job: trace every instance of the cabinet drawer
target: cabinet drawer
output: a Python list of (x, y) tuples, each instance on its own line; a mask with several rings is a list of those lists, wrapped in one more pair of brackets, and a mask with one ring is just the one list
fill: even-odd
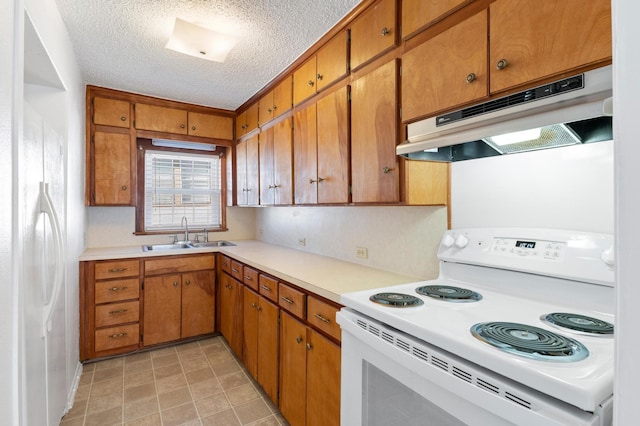
[(282, 283), (279, 283), (278, 288), (279, 294), (279, 298), (278, 302), (279, 306), (285, 309), (300, 318), (304, 319), (305, 312), (306, 294)]
[(230, 275), (231, 275), (231, 259), (227, 256), (223, 255), (222, 254), (220, 258), (221, 260), (221, 267), (223, 271)]
[(240, 281), (243, 281), (243, 276), (242, 271), (243, 273), (243, 267), (242, 263), (232, 260), (231, 261), (231, 275), (236, 279)]
[(114, 327), (98, 330), (95, 333), (95, 351), (97, 352), (139, 344), (139, 324), (133, 324), (129, 325)]
[(100, 262), (96, 262), (95, 267), (95, 280), (114, 278), (118, 278), (138, 276), (139, 272), (139, 260), (117, 260), (119, 261)]
[(314, 297), (309, 296), (307, 301), (308, 305), (307, 318), (308, 322), (320, 330), (321, 330), (338, 340), (341, 340), (341, 331), (339, 326), (335, 320), (335, 315), (338, 310), (335, 306), (322, 301)]
[(95, 282), (95, 304), (107, 303), (131, 299), (137, 299), (139, 296), (139, 280), (137, 279), (116, 280), (99, 282)]
[(150, 275), (174, 273), (179, 272), (203, 270), (211, 270), (215, 268), (215, 254), (208, 254), (206, 255), (183, 256), (177, 257), (166, 257), (145, 261), (145, 275)]
[(124, 323), (135, 322), (139, 321), (139, 301), (131, 301), (133, 302), (116, 303), (104, 305), (96, 306), (95, 317), (95, 328)]
[(259, 279), (259, 292), (260, 294), (277, 303), (278, 301), (278, 283), (276, 279), (260, 274)]
[(243, 269), (243, 283), (254, 290), (258, 291), (259, 278), (258, 277), (258, 271), (254, 269), (244, 266)]

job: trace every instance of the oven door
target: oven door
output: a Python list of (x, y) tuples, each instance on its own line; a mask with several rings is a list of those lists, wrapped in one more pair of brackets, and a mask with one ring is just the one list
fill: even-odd
[(387, 426), (392, 425), (514, 425), (605, 425), (599, 415), (584, 411), (528, 388), (398, 331), (370, 318), (344, 307), (337, 315), (337, 322), (342, 326), (342, 350), (341, 425)]

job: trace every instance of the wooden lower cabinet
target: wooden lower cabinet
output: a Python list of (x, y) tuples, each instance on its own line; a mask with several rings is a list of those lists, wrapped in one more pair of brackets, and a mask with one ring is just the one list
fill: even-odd
[(242, 358), (243, 326), (243, 285), (226, 273), (222, 273), (221, 277), (219, 297), (220, 299), (219, 307), (220, 311), (220, 324), (219, 329), (233, 351), (238, 357)]
[(327, 338), (287, 313), (281, 312), (280, 338), (280, 410), (289, 423), (293, 426), (306, 425), (340, 425), (340, 347)]
[(278, 353), (279, 331), (278, 323), (279, 319), (279, 308), (275, 305), (245, 286), (243, 298), (243, 361), (247, 369), (275, 404), (278, 404)]

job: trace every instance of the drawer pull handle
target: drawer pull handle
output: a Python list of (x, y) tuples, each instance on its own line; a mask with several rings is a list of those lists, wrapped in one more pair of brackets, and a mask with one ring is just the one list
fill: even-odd
[(115, 292), (119, 291), (123, 291), (127, 289), (128, 287), (126, 286), (122, 286), (124, 287), (113, 287), (108, 290)]
[(127, 336), (128, 333), (124, 332), (120, 333), (114, 334), (108, 337), (112, 338), (118, 338)]
[(286, 297), (281, 297), (282, 300), (289, 304), (294, 304), (294, 301)]
[(271, 289), (267, 286), (266, 285), (262, 285), (261, 288), (265, 290), (266, 291), (272, 292), (271, 291)]
[(122, 267), (120, 268), (113, 268), (108, 270), (108, 272), (112, 273), (123, 272), (127, 270), (127, 268), (122, 268)]
[(330, 323), (330, 320), (326, 318), (321, 315), (316, 313), (314, 316), (315, 317), (322, 321), (326, 323)]
[(252, 277), (248, 275), (245, 275), (245, 280), (250, 281), (252, 280)]
[(237, 273), (239, 272), (239, 270), (235, 268), (232, 268), (232, 272)]
[(122, 314), (128, 312), (128, 310), (126, 309), (120, 309), (118, 310), (110, 311), (109, 313), (114, 315), (118, 314)]

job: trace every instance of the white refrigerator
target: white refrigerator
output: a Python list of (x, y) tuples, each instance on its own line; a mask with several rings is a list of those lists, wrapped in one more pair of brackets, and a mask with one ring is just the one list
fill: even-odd
[(20, 210), (17, 240), (20, 253), (18, 257), (20, 322), (19, 333), (19, 375), (21, 424), (39, 426), (58, 425), (66, 409), (67, 402), (65, 282), (64, 269), (65, 177), (65, 143), (59, 132), (45, 119), (46, 111), (38, 101), (47, 98), (47, 88), (25, 86), (25, 96), (23, 120), (23, 139), (18, 149), (17, 196)]

